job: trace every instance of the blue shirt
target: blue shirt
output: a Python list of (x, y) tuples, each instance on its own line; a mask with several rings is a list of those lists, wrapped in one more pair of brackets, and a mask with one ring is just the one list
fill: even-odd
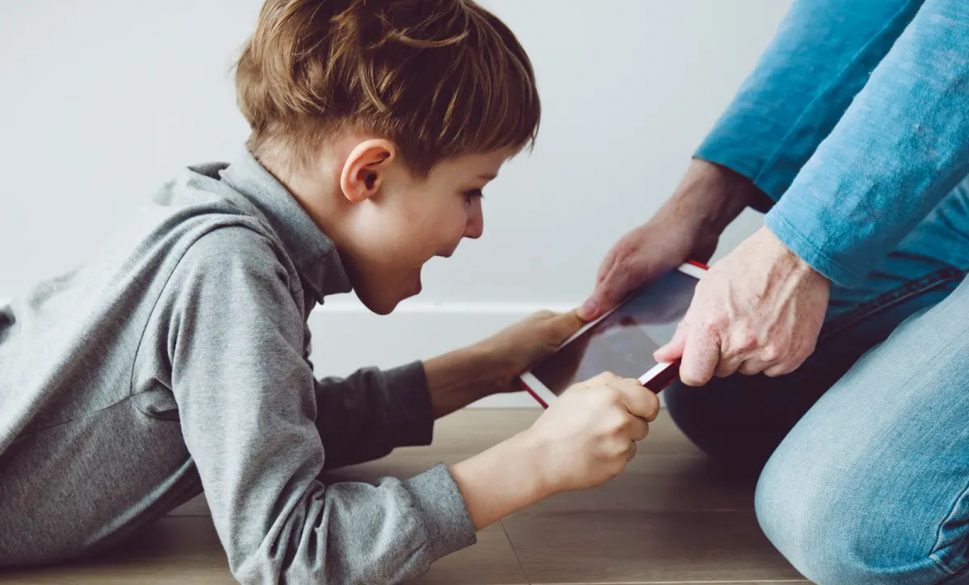
[(796, 0), (773, 42), (695, 155), (746, 175), (775, 202), (764, 222), (792, 251), (836, 284), (850, 287), (863, 279), (876, 261), (885, 255), (969, 172), (969, 3), (965, 0), (868, 0), (847, 3), (836, 0)]

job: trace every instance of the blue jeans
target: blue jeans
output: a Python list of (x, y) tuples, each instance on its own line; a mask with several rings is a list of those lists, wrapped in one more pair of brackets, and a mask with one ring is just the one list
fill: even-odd
[(822, 585), (931, 584), (969, 584), (969, 279), (964, 278), (969, 268), (969, 178), (948, 195), (892, 252), (875, 266), (862, 286), (849, 290), (835, 287), (816, 351), (796, 372), (776, 378), (737, 375), (715, 380), (700, 390), (674, 384), (665, 392), (669, 414), (688, 437), (704, 451), (731, 466), (761, 471), (754, 502), (758, 518), (768, 538), (805, 576)]

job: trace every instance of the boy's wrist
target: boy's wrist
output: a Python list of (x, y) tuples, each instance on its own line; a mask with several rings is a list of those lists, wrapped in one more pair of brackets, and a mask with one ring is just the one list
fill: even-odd
[(498, 367), (498, 357), (486, 346), (475, 344), (426, 361), (424, 363), (432, 405), (437, 418), (459, 409), (479, 399), (500, 391), (500, 375)]
[(451, 474), (459, 488), (474, 526), (479, 530), (541, 500), (555, 492), (541, 464), (540, 447), (526, 431), (513, 436), (481, 453), (450, 467)]
[(514, 453), (520, 458), (524, 466), (530, 470), (527, 488), (536, 501), (543, 499), (560, 491), (552, 469), (548, 469), (545, 463), (547, 459), (546, 455), (548, 451), (530, 428), (520, 432), (505, 441)]

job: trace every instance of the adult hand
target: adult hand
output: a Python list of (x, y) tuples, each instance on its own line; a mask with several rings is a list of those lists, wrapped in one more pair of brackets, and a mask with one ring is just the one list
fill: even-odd
[(692, 302), (673, 339), (654, 353), (656, 360), (671, 362), (680, 359), (680, 377), (683, 383), (692, 386), (703, 386), (714, 376), (725, 377), (737, 372), (750, 375), (762, 372), (769, 376), (777, 376), (796, 370), (814, 350), (828, 304), (830, 282), (791, 251), (765, 226), (739, 245), (734, 251), (714, 265), (698, 284)]
[(721, 231), (755, 198), (764, 196), (750, 180), (724, 167), (694, 158), (675, 193), (648, 223), (633, 230), (620, 239), (607, 254), (598, 272), (595, 290), (579, 311), (583, 319), (592, 320), (617, 304), (633, 290), (690, 259), (705, 261), (714, 253)]

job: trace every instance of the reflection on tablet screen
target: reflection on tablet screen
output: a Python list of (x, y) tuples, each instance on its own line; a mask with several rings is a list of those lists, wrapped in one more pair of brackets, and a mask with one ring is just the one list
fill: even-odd
[(698, 280), (675, 269), (632, 295), (629, 300), (610, 315), (533, 368), (532, 373), (555, 394), (559, 394), (573, 384), (595, 376), (609, 370), (622, 377), (637, 378), (657, 364), (651, 353), (672, 338), (678, 322), (686, 312)]

